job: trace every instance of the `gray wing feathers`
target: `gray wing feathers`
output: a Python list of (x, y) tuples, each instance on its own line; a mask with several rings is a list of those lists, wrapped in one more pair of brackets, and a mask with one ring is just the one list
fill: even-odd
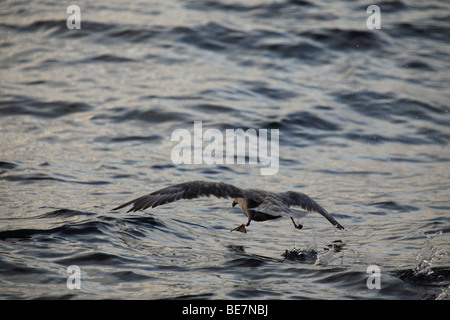
[(284, 203), (290, 205), (299, 206), (305, 210), (310, 211), (317, 212), (323, 216), (331, 223), (339, 229), (344, 229), (344, 227), (337, 222), (325, 209), (312, 199), (308, 196), (302, 193), (291, 191), (286, 192), (278, 194), (282, 197)]
[(245, 197), (245, 191), (230, 184), (202, 181), (194, 181), (179, 184), (168, 187), (138, 198), (114, 208), (113, 210), (117, 210), (128, 206), (132, 204), (133, 205), (128, 212), (132, 211), (143, 210), (150, 207), (155, 208), (153, 207), (183, 199), (192, 199), (205, 196), (209, 197), (210, 195), (220, 198), (230, 198)]
[(253, 208), (248, 209), (268, 214), (275, 216), (285, 216), (295, 218), (301, 218), (305, 216), (308, 212), (296, 210), (291, 208), (285, 203), (276, 197), (272, 196), (266, 196), (261, 204)]

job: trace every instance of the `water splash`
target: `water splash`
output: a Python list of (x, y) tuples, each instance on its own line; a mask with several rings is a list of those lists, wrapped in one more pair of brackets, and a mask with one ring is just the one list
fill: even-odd
[(441, 293), (437, 296), (435, 300), (450, 300), (450, 285), (447, 286), (449, 287), (444, 288)]
[(291, 250), (286, 250), (284, 254), (281, 255), (285, 258), (285, 259), (302, 263), (313, 264), (317, 261), (318, 253), (314, 248), (303, 248), (297, 249), (295, 248)]
[(447, 253), (447, 252), (438, 245), (440, 243), (443, 232), (442, 231), (432, 234), (424, 234), (426, 239), (421, 249), (417, 254), (413, 268), (401, 271), (397, 274), (400, 279), (411, 284), (419, 285), (418, 295), (419, 299), (428, 299), (445, 300), (449, 299), (450, 293), (450, 269), (446, 266), (437, 266), (443, 259)]
[(299, 262), (304, 263), (308, 263), (318, 265), (328, 265), (333, 264), (337, 260), (336, 253), (341, 252), (344, 248), (344, 243), (340, 240), (336, 240), (329, 244), (321, 250), (318, 250), (316, 244), (311, 245), (307, 247), (303, 247), (298, 249), (294, 247), (292, 250), (287, 250), (282, 255), (285, 259)]
[(426, 240), (422, 248), (417, 255), (413, 270), (415, 276), (419, 275), (428, 276), (433, 273), (432, 267), (433, 261), (439, 260), (443, 254), (436, 245), (434, 240), (439, 236), (442, 235), (442, 231), (434, 234), (428, 235), (424, 235), (426, 236)]

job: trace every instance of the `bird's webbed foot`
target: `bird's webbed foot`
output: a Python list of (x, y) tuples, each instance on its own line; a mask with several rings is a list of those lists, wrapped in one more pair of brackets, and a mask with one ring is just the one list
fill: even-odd
[(291, 219), (293, 223), (295, 228), (298, 229), (302, 229), (303, 227), (303, 225), (301, 224), (296, 224), (293, 218), (291, 216)]
[(234, 231), (238, 231), (243, 233), (247, 233), (246, 229), (244, 224), (241, 225), (231, 230), (231, 232)]

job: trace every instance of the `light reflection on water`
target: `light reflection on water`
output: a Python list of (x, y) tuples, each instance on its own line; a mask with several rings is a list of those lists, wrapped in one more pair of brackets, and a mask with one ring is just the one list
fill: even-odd
[[(365, 29), (365, 8), (345, 2), (296, 6), (290, 2), (253, 1), (240, 4), (209, 3), (208, 8), (193, 2), (156, 2), (151, 5), (109, 1), (108, 6), (80, 2), (84, 19), (79, 33), (65, 30), (65, 7), (41, 3), (26, 7), (20, 4), (3, 6), (1, 47), (0, 155), (0, 239), (1, 297), (6, 298), (124, 298), (168, 298), (190, 296), (205, 298), (248, 299), (353, 298), (420, 299), (441, 297), (448, 286), (449, 152), (448, 78), (443, 57), (449, 54), (446, 31), (435, 14), (449, 8), (439, 1), (405, 9), (385, 8), (382, 29), (374, 32)], [(229, 200), (207, 199), (180, 202), (139, 213), (111, 212), (112, 207), (160, 188), (188, 180), (216, 180), (247, 187), (304, 192), (318, 201), (346, 227), (345, 232), (335, 231), (320, 215), (312, 214), (302, 220), (303, 230), (295, 230), (290, 221), (253, 222), (247, 235), (229, 231), (247, 220)], [(261, 176), (260, 165), (173, 165), (171, 133), (178, 128), (192, 130), (194, 121), (203, 121), (204, 128), (280, 129), (280, 168), (275, 176)], [(80, 265), (84, 290), (73, 292), (64, 287), (67, 265)], [(381, 265), (384, 286), (379, 292), (366, 289), (367, 265)], [(316, 263), (306, 263), (281, 256), (286, 252), (299, 249), (303, 253), (318, 252)], [(413, 272), (421, 255), (431, 258), (431, 273), (419, 277)], [(419, 28), (425, 16), (426, 28)]]

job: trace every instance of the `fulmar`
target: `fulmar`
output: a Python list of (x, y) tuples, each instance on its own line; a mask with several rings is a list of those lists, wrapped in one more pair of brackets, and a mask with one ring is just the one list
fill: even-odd
[[(247, 223), (239, 226), (231, 230), (246, 233), (246, 229), (252, 220), (259, 222), (269, 220), (288, 217), (292, 220), (295, 228), (302, 229), (303, 225), (295, 223), (294, 218), (302, 218), (309, 212), (316, 212), (322, 215), (332, 224), (339, 229), (345, 229), (326, 210), (315, 201), (308, 196), (302, 193), (291, 191), (277, 193), (258, 189), (243, 189), (227, 183), (204, 181), (193, 181), (182, 183), (167, 187), (125, 203), (111, 210), (117, 210), (132, 205), (131, 209), (126, 212), (134, 212), (140, 210), (144, 210), (150, 207), (154, 208), (160, 205), (173, 202), (182, 199), (192, 199), (200, 197), (207, 197), (214, 196), (218, 198), (230, 198), (235, 200), (232, 203), (233, 208), (237, 203), (243, 212), (248, 218)], [(307, 211), (302, 211), (290, 208), (293, 206), (298, 206)]]

